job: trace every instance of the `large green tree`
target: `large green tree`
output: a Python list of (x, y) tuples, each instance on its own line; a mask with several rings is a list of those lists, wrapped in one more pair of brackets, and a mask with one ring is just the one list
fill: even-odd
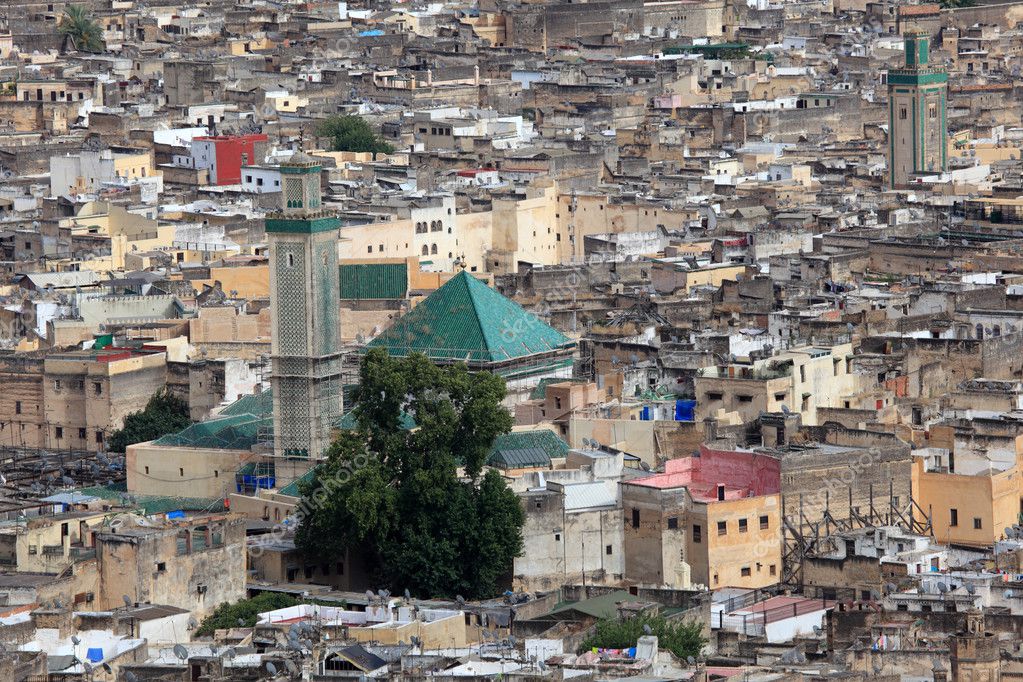
[(318, 136), (331, 138), (333, 151), (365, 152), (390, 154), (393, 150), (392, 146), (379, 138), (365, 120), (359, 116), (347, 115), (337, 115), (325, 119), (318, 125), (316, 132)]
[[(495, 596), (522, 547), (521, 533), (524, 517), (519, 501), (497, 472), (483, 469), (495, 437), (510, 430), (513, 419), (501, 403), (507, 392), (502, 378), (489, 373), (471, 373), (461, 364), (439, 368), (419, 353), (402, 359), (391, 358), (383, 349), (373, 349), (362, 360), (354, 414), (358, 428), (344, 433), (333, 445), (325, 462), (317, 468), (311, 481), (303, 485), (296, 542), (304, 554), (327, 562), (349, 551), (358, 553), (376, 580), (396, 590), (408, 589), (420, 597), (463, 595), (470, 598)], [(416, 429), (402, 428), (405, 414), (415, 419)]]
[(144, 410), (130, 414), (125, 418), (123, 428), (113, 433), (107, 441), (108, 449), (113, 452), (124, 452), (127, 446), (156, 439), (162, 436), (179, 431), (191, 424), (188, 402), (162, 389), (150, 398)]
[(98, 53), (103, 52), (104, 46), (101, 27), (94, 21), (86, 8), (81, 5), (67, 5), (58, 23), (58, 30), (60, 34), (67, 37), (76, 49), (83, 52)]

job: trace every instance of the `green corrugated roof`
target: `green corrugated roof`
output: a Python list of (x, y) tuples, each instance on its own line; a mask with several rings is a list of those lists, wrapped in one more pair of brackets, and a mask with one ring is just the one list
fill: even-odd
[(500, 435), (496, 438), (487, 461), (490, 465), (509, 468), (540, 467), (549, 466), (552, 458), (564, 457), (569, 449), (569, 445), (552, 431), (547, 429), (515, 432)]
[(397, 299), (404, 298), (407, 292), (408, 284), (407, 264), (403, 263), (380, 263), (378, 264), (344, 264), (340, 266), (340, 290), (342, 299)]
[[(172, 511), (218, 512), (226, 510), (223, 498), (197, 498), (135, 495), (135, 502), (134, 507), (141, 510), (146, 515), (166, 513)], [(125, 494), (126, 486), (123, 482), (109, 486), (100, 486), (85, 488), (75, 492), (79, 494), (117, 501)]]
[(616, 591), (599, 596), (575, 602), (562, 603), (549, 612), (545, 618), (555, 617), (559, 614), (566, 614), (566, 612), (574, 612), (600, 619), (615, 618), (617, 614), (617, 602), (633, 602), (638, 601), (638, 597), (626, 591)]
[(385, 347), (394, 356), (404, 356), (412, 352), (421, 352), (435, 360), (461, 360), (474, 363), (499, 363), (572, 346), (573, 342), (562, 334), (463, 270), (369, 343), (369, 347)]

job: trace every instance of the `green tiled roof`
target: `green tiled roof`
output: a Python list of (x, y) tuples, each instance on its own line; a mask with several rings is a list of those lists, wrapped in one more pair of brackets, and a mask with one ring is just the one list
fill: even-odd
[(489, 465), (505, 468), (549, 467), (552, 458), (564, 457), (569, 449), (568, 444), (553, 432), (547, 429), (515, 432), (500, 435), (496, 438), (487, 461)]
[(379, 264), (341, 264), (340, 269), (340, 295), (342, 299), (400, 299), (405, 297), (408, 286), (407, 264), (403, 263), (381, 263)]
[(176, 433), (166, 435), (154, 441), (154, 445), (236, 450), (248, 450), (256, 443), (260, 428), (271, 424), (273, 419), (245, 413), (235, 415), (221, 416), (206, 421), (193, 424)]
[(267, 416), (272, 415), (272, 393), (270, 389), (266, 389), (257, 394), (249, 394), (240, 398), (225, 408), (220, 413), (221, 416), (232, 416), (246, 414), (257, 416)]
[(311, 481), (315, 474), (315, 469), (311, 469), (300, 477), (277, 491), (280, 494), (298, 498), (302, 496), (299, 491), (299, 486), (300, 482), (306, 482)]
[(435, 360), (461, 360), (471, 363), (498, 363), (571, 347), (574, 343), (562, 334), (463, 270), (369, 343), (369, 347), (384, 347), (394, 356), (404, 356), (412, 352), (421, 352)]

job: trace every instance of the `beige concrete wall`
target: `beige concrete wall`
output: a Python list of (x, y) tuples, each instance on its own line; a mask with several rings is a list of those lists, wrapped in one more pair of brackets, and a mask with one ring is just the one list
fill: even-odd
[(128, 490), (134, 494), (177, 497), (218, 498), (226, 497), (235, 490), (235, 472), (246, 461), (253, 457), (249, 451), (202, 448), (186, 448), (155, 445), (151, 442), (132, 445), (127, 448), (125, 464)]

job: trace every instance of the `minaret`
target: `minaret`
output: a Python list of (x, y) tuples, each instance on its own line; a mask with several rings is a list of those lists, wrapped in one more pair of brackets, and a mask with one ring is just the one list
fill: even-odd
[[(272, 336), (272, 372), (274, 439), (274, 456), (302, 460), (295, 473), (300, 475), (305, 467), (323, 455), (342, 410), (339, 268), (338, 261), (339, 219), (321, 209), (320, 162), (299, 151), (281, 166), (283, 208), (266, 219), (265, 226), (269, 247)], [(286, 467), (278, 462), (278, 479), (289, 478)]]
[(943, 68), (929, 66), (929, 35), (922, 31), (909, 31), (904, 34), (905, 67), (888, 71), (889, 119), (889, 184), (892, 189), (906, 187), (914, 173), (939, 173), (947, 170), (947, 131), (946, 108), (948, 74)]

